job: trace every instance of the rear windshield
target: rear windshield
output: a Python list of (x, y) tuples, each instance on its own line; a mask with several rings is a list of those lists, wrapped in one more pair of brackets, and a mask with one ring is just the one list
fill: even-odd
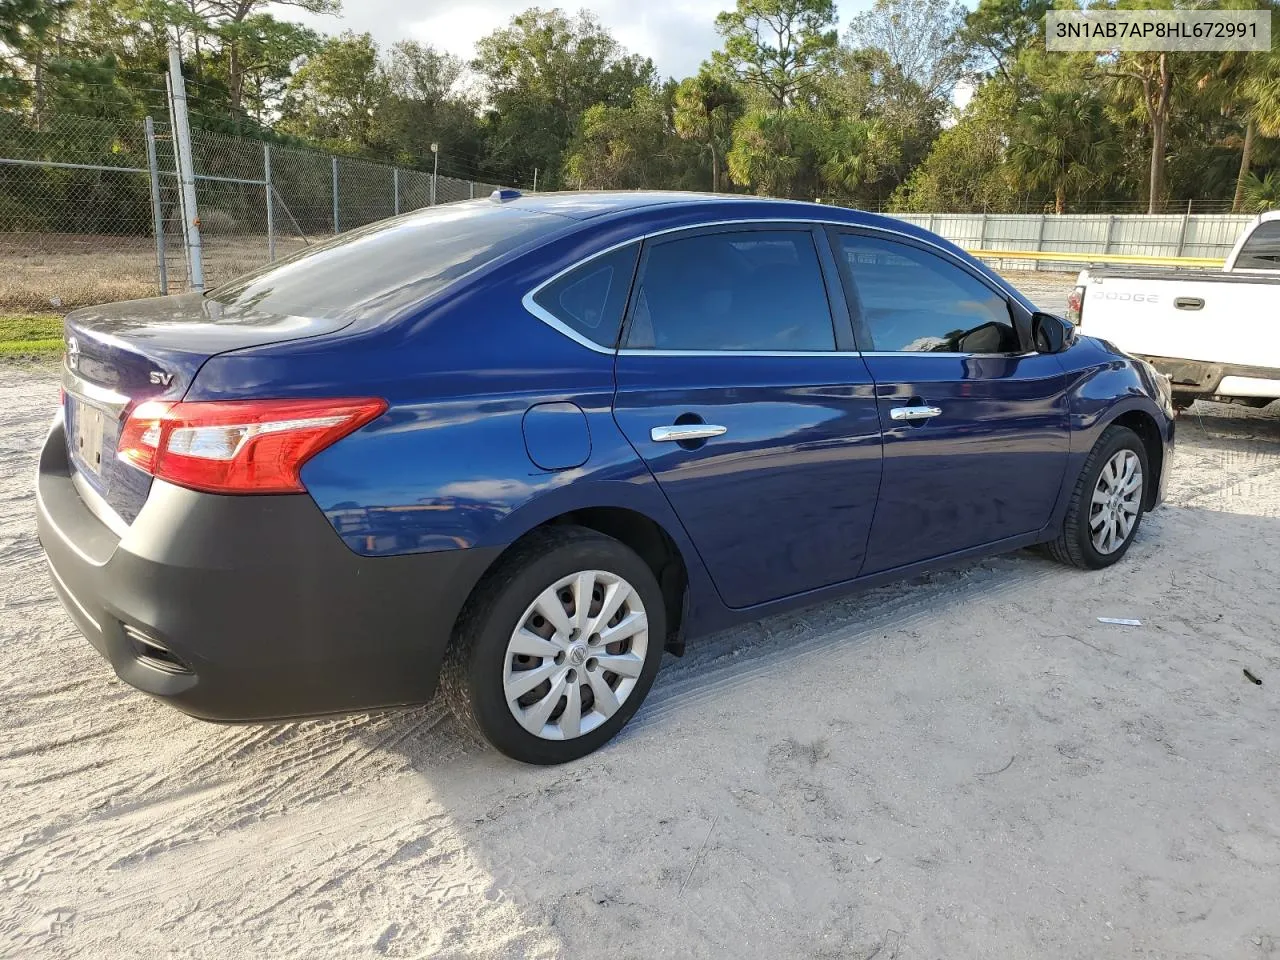
[(1243, 245), (1235, 264), (1235, 269), (1262, 269), (1275, 270), (1280, 269), (1280, 220), (1271, 220), (1260, 223)]
[(565, 224), (562, 218), (495, 205), (487, 199), (428, 208), (341, 234), (289, 258), (251, 272), (210, 292), (208, 297), (223, 304), (250, 307), (269, 313), (310, 317), (356, 319), (366, 315), (389, 316), (416, 305), (468, 273)]

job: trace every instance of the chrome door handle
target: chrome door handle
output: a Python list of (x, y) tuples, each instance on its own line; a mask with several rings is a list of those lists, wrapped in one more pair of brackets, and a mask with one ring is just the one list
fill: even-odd
[(941, 415), (942, 411), (941, 407), (922, 405), (918, 406), (895, 407), (890, 410), (890, 418), (895, 421), (922, 421)]
[(697, 440), (720, 436), (727, 432), (727, 427), (719, 425), (699, 423), (695, 424), (683, 424), (653, 427), (650, 432), (651, 439), (656, 442), (676, 442)]

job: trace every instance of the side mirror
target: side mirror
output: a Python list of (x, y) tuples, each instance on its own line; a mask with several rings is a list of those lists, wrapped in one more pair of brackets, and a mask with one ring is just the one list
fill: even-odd
[(1049, 313), (1038, 312), (1032, 315), (1032, 329), (1034, 342), (1037, 352), (1049, 354), (1061, 352), (1074, 343), (1076, 335), (1076, 327), (1063, 318)]

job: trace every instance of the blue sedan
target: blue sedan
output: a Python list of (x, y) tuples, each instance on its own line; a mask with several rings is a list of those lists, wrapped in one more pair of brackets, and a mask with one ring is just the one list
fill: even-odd
[(702, 634), (974, 556), (1038, 545), (1072, 566), (1100, 569), (1122, 558), (1163, 491), (1175, 431), (1167, 383), (1148, 366), (1037, 308), (982, 264), (934, 234), (886, 217), (805, 203), (663, 193), (522, 195), (502, 190), (490, 198), (416, 212), (347, 233), (207, 293), (81, 309), (67, 318), (63, 402), (39, 460), (37, 524), (55, 586), (71, 617), (124, 681), (195, 716), (221, 721), (261, 721), (423, 702), (439, 687), (461, 717), (507, 755), (536, 764), (573, 760), (608, 742), (640, 707), (663, 656)]

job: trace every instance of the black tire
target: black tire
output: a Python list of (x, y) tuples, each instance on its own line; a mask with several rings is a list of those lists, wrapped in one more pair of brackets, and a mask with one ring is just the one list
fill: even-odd
[[(534, 531), (499, 561), (474, 592), (460, 616), (442, 674), (441, 692), (460, 721), (509, 757), (530, 764), (557, 764), (575, 760), (596, 750), (615, 736), (636, 712), (651, 687), (663, 653), (666, 630), (663, 596), (654, 574), (640, 556), (619, 541), (584, 527), (560, 526)], [(571, 740), (549, 740), (529, 732), (516, 719), (506, 701), (502, 678), (508, 643), (521, 617), (542, 591), (562, 578), (584, 570), (603, 570), (625, 579), (639, 594), (648, 623), (647, 651), (635, 686), (613, 714), (596, 728)]]
[[(1146, 449), (1138, 435), (1127, 427), (1112, 425), (1104, 431), (1087, 458), (1073, 489), (1061, 532), (1057, 539), (1046, 545), (1048, 554), (1060, 562), (1084, 569), (1101, 569), (1116, 563), (1126, 554), (1138, 532), (1144, 513), (1149, 484), (1155, 480), (1150, 471)], [(1101, 553), (1092, 542), (1090, 519), (1093, 491), (1106, 464), (1116, 454), (1124, 449), (1132, 450), (1138, 456), (1143, 476), (1142, 497), (1133, 527), (1119, 548), (1108, 554)]]

